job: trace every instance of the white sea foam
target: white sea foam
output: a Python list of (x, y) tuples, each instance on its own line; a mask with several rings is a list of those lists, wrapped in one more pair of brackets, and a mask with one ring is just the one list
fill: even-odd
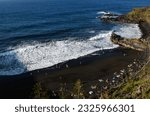
[(101, 33), (97, 35), (94, 37), (90, 38), (87, 40), (78, 41), (76, 40), (68, 40), (52, 42), (42, 43), (37, 44), (33, 45), (26, 45), (20, 46), (16, 49), (8, 52), (2, 53), (0, 55), (0, 66), (4, 66), (4, 67), (0, 69), (0, 75), (13, 75), (22, 73), (28, 71), (44, 68), (49, 67), (54, 65), (71, 59), (75, 59), (82, 56), (93, 53), (93, 52), (104, 49), (111, 49), (119, 46), (114, 44), (110, 41), (110, 34), (111, 32), (107, 31), (109, 32), (105, 32), (105, 34)]
[(93, 30), (91, 31), (88, 32), (90, 33), (95, 33), (95, 31)]
[(121, 25), (114, 27), (114, 29), (116, 34), (126, 38), (137, 38), (137, 39), (141, 38), (142, 34), (138, 24), (123, 24), (125, 25)]
[(114, 14), (121, 15), (121, 13), (110, 11), (112, 12), (106, 11), (98, 11), (97, 14), (107, 15), (110, 14)]
[[(79, 57), (87, 55), (100, 50), (108, 49), (112, 49), (118, 47), (118, 45), (113, 44), (110, 39), (111, 33), (112, 35), (113, 30), (111, 31), (105, 31), (101, 32), (95, 36), (85, 40), (74, 40), (70, 39), (66, 40), (52, 42), (40, 43), (37, 42), (23, 45), (20, 45), (14, 48), (8, 52), (0, 53), (0, 75), (13, 75), (20, 74), (25, 72), (48, 67), (52, 66), (59, 63), (73, 59), (79, 58)], [(120, 28), (116, 27), (116, 29), (120, 29), (120, 31), (116, 31), (116, 33), (121, 34), (121, 35), (130, 37), (133, 36), (137, 36), (138, 32), (134, 32), (140, 28), (136, 29), (139, 26), (127, 25), (129, 26), (124, 26)]]
[(89, 40), (107, 40), (108, 41), (109, 40), (110, 42), (110, 38), (113, 31), (102, 31), (102, 32), (95, 36), (90, 38)]
[(110, 14), (110, 12), (103, 11), (99, 11), (99, 12), (96, 13), (99, 14), (105, 14), (103, 15), (107, 14)]

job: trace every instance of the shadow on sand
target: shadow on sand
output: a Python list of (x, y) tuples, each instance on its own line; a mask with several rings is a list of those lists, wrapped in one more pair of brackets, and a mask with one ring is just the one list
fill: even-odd
[(6, 75), (12, 74), (12, 75), (16, 73), (16, 74), (22, 71), (26, 71), (27, 69), (24, 65), (19, 59), (17, 56), (17, 54), (13, 52), (7, 52), (9, 53), (1, 54), (0, 55), (0, 98), (5, 98), (3, 99), (12, 98), (10, 99), (17, 98), (28, 98), (31, 93), (33, 86), (34, 82), (33, 78), (34, 79), (32, 75), (28, 75), (24, 74), (22, 76), (18, 75), (14, 76), (3, 76)]

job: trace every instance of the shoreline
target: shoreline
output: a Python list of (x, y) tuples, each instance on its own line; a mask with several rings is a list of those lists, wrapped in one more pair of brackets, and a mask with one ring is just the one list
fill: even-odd
[[(131, 73), (132, 73), (141, 67), (145, 61), (147, 57), (147, 53), (125, 48), (120, 47), (115, 49), (109, 50), (99, 51), (95, 53), (98, 53), (102, 55), (88, 55), (84, 57), (82, 57), (62, 63), (56, 65), (52, 67), (37, 70), (14, 76), (0, 76), (0, 98), (13, 98), (11, 99), (19, 98), (17, 99), (24, 98), (32, 98), (31, 93), (32, 95), (34, 85), (38, 82), (39, 83), (46, 89), (58, 93), (61, 86), (61, 84), (66, 84), (66, 86), (68, 90), (72, 88), (75, 82), (79, 79), (80, 79), (87, 94), (90, 92), (88, 91), (93, 91), (93, 95), (91, 95), (91, 98), (96, 95), (95, 91), (99, 90), (99, 94), (103, 91), (107, 90), (107, 88), (114, 86), (116, 86), (123, 81), (124, 81), (125, 77), (126, 74), (121, 74), (123, 69), (125, 73), (129, 71), (129, 69), (132, 69)], [(148, 25), (144, 22), (138, 24), (143, 34), (142, 39), (146, 39), (150, 36), (149, 31), (150, 25)], [(53, 96), (50, 98), (59, 98), (59, 96), (55, 95), (57, 96)], [(96, 85), (96, 88), (92, 87)]]
[[(90, 91), (96, 91), (92, 89), (91, 90), (91, 85), (93, 85), (98, 84), (97, 89), (103, 90), (107, 86), (112, 86), (116, 85), (122, 81), (123, 80), (121, 76), (117, 78), (114, 79), (112, 75), (114, 75), (115, 71), (119, 76), (120, 70), (129, 68), (128, 67), (128, 65), (132, 64), (135, 59), (138, 59), (135, 61), (139, 62), (143, 61), (144, 57), (143, 56), (143, 52), (141, 52), (129, 49), (122, 48), (118, 48), (116, 49), (107, 51), (103, 54), (101, 55), (89, 56), (83, 57), (63, 63), (59, 64), (61, 67), (60, 69), (51, 67), (52, 68), (47, 68), (33, 71), (23, 74), (15, 76), (8, 76), (0, 77), (0, 98), (30, 98), (31, 96), (32, 90), (36, 82), (41, 83), (41, 85), (45, 88), (49, 90), (58, 92), (60, 88), (61, 84), (66, 83), (67, 87), (67, 88), (71, 88), (78, 79), (79, 79), (84, 83), (84, 87), (86, 88), (87, 93)], [(104, 82), (99, 82), (99, 80), (103, 81)]]

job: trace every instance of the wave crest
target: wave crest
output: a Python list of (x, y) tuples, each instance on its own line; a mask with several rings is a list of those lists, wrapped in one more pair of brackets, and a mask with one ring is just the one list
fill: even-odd
[[(107, 49), (111, 49), (119, 46), (116, 45), (114, 44), (110, 41), (110, 34), (111, 32), (107, 31), (109, 32), (101, 33), (100, 33), (97, 35), (88, 39), (89, 40), (66, 40), (51, 42), (44, 43), (40, 43), (33, 45), (27, 44), (29, 45), (20, 46), (15, 49), (8, 52), (2, 53), (0, 55), (0, 66), (6, 67), (0, 70), (0, 75), (14, 75), (23, 73), (27, 71), (30, 71), (43, 68), (49, 67), (62, 62), (67, 61), (71, 59), (75, 59), (79, 57), (87, 55), (99, 50)], [(10, 65), (13, 68), (9, 68)]]
[(36, 42), (28, 44), (16, 46), (15, 48), (11, 48), (11, 50), (6, 52), (0, 53), (0, 75), (15, 75), (38, 69), (40, 69), (52, 66), (59, 63), (73, 59), (77, 59), (78, 58), (92, 53), (101, 50), (108, 49), (112, 49), (118, 47), (118, 45), (113, 44), (110, 39), (111, 35), (114, 30), (116, 34), (117, 34), (127, 38), (137, 38), (141, 37), (141, 32), (138, 26), (139, 25), (132, 24), (128, 24), (130, 25), (121, 25), (117, 26), (110, 31), (103, 31), (93, 37), (89, 38), (86, 40), (72, 40), (72, 39), (57, 41), (53, 41), (49, 42), (41, 43)]

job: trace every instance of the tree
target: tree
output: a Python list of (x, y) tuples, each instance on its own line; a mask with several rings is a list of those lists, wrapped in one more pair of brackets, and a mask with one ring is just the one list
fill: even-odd
[(81, 99), (85, 98), (84, 95), (81, 82), (80, 80), (77, 80), (74, 85), (72, 93), (72, 97), (76, 99)]
[(48, 98), (48, 96), (47, 91), (42, 88), (41, 83), (38, 82), (34, 85), (33, 90), (33, 98), (37, 99), (41, 99), (44, 98), (42, 99)]

